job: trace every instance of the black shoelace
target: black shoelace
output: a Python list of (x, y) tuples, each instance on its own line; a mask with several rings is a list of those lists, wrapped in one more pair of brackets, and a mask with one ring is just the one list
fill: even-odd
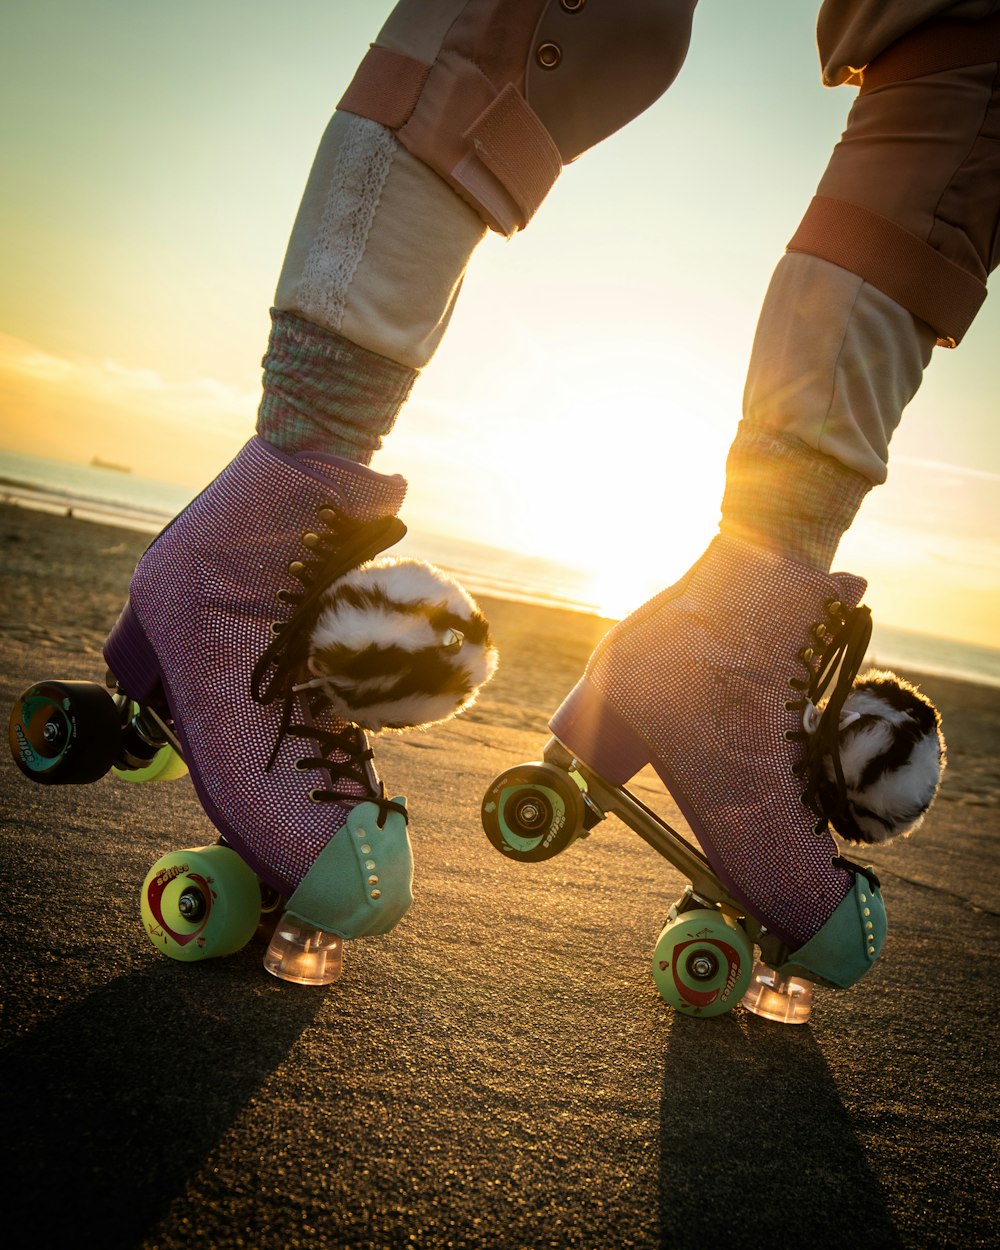
[[(251, 697), (261, 706), (282, 699), (282, 711), (275, 742), (265, 768), (271, 770), (285, 740), (290, 736), (314, 741), (319, 751), (296, 760), (296, 768), (326, 771), (331, 789), (312, 789), (310, 797), (315, 802), (361, 801), (359, 794), (335, 787), (337, 781), (348, 781), (370, 792), (374, 774), (367, 766), (373, 755), (363, 730), (350, 724), (337, 731), (324, 730), (312, 722), (330, 703), (320, 692), (312, 691), (307, 696), (296, 688), (309, 647), (309, 640), (322, 605), (323, 593), (339, 578), (396, 543), (406, 534), (406, 527), (394, 516), (363, 524), (351, 524), (336, 516), (331, 508), (323, 508), (327, 529), (310, 551), (314, 559), (302, 562), (295, 575), (304, 587), (301, 593), (279, 592), (279, 600), (294, 607), (288, 621), (274, 623), (274, 638), (255, 663), (251, 676)], [(380, 780), (372, 800), (380, 807), (380, 826), (392, 811), (406, 816), (406, 808), (387, 799)], [(300, 697), (306, 714), (302, 721), (293, 721), (294, 707)], [(338, 753), (343, 759), (331, 758)]]
[[(792, 679), (791, 685), (806, 692), (806, 699), (816, 707), (826, 698), (817, 726), (810, 732), (794, 732), (788, 737), (805, 742), (805, 756), (793, 771), (806, 780), (803, 801), (818, 817), (816, 834), (824, 833), (831, 822), (843, 836), (863, 839), (851, 814), (839, 748), (839, 733), (841, 712), (866, 655), (872, 628), (869, 608), (862, 606), (850, 611), (835, 629), (826, 631), (826, 641), (813, 671), (811, 657), (808, 663), (812, 677), (805, 683)], [(827, 774), (826, 760), (833, 764), (833, 778)]]

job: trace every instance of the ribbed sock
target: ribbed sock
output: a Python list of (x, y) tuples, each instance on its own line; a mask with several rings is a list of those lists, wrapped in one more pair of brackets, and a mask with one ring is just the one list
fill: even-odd
[(798, 563), (829, 571), (842, 535), (848, 529), (873, 483), (861, 474), (796, 439), (742, 421), (728, 456), (720, 532), (770, 549)]
[(286, 453), (313, 448), (367, 465), (392, 427), (417, 375), (418, 371), (367, 350), (334, 333), (290, 313), (272, 310), (272, 328), (264, 362), (263, 397), (258, 411), (257, 434)]

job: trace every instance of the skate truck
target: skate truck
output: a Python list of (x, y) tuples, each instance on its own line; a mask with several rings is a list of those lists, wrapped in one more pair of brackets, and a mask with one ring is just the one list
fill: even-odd
[[(544, 748), (542, 761), (518, 765), (501, 773), (489, 787), (482, 802), (481, 821), (490, 843), (507, 859), (526, 864), (548, 860), (587, 836), (608, 816), (616, 816), (690, 882), (670, 908), (652, 954), (651, 974), (661, 997), (686, 1016), (719, 1016), (739, 1004), (758, 1016), (781, 1023), (802, 1024), (810, 1018), (814, 985), (850, 986), (875, 961), (885, 936), (885, 913), (874, 871), (837, 854), (831, 863), (853, 875), (854, 885), (826, 927), (809, 945), (794, 952), (726, 888), (705, 853), (623, 786), (610, 783), (554, 735)], [(840, 691), (826, 702), (828, 730), (819, 730), (820, 714), (811, 702), (806, 703), (803, 738), (816, 771), (819, 799), (844, 841), (865, 844), (880, 843), (915, 829), (936, 795), (946, 754), (938, 711), (920, 691), (892, 673), (872, 669), (859, 678), (855, 667), (837, 678)], [(550, 727), (558, 734), (559, 714)]]
[[(541, 761), (514, 766), (499, 775), (486, 792), (482, 806), (482, 825), (491, 844), (509, 860), (532, 864), (552, 858), (587, 836), (608, 816), (616, 816), (687, 878), (690, 883), (670, 908), (652, 953), (651, 973), (660, 996), (683, 1014), (708, 1017), (723, 1014), (740, 1003), (757, 1014), (784, 1023), (804, 1023), (810, 1016), (813, 986), (808, 980), (775, 971), (787, 960), (787, 948), (754, 920), (723, 886), (703, 853), (625, 787), (611, 786), (553, 738), (546, 744)], [(760, 958), (754, 962), (754, 946), (760, 948)]]

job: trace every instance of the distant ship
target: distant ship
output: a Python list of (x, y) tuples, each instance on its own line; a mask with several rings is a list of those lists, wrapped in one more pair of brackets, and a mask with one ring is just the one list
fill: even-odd
[(90, 463), (91, 467), (94, 467), (128, 474), (132, 472), (131, 467), (108, 461), (95, 456), (91, 459)]

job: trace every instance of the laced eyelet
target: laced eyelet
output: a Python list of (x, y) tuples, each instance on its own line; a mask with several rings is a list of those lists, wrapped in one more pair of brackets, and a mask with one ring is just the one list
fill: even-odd
[[(867, 608), (846, 608), (839, 599), (831, 599), (824, 604), (831, 617), (826, 624), (816, 624), (809, 633), (822, 644), (815, 656), (811, 647), (799, 651), (800, 660), (808, 660), (809, 680), (805, 687), (805, 708), (811, 704), (818, 714), (807, 733), (803, 717), (803, 731), (794, 735), (802, 752), (791, 765), (791, 771), (803, 781), (800, 804), (817, 818), (813, 830), (814, 835), (829, 837), (831, 830), (843, 832), (842, 818), (850, 819), (843, 764), (840, 757), (839, 729), (840, 713), (865, 656), (871, 633), (871, 618)], [(841, 614), (838, 622), (834, 614)]]
[(284, 604), (293, 604), (295, 601), (294, 597), (290, 595), (288, 591), (281, 589), (276, 592), (275, 596), (276, 600)]
[(309, 793), (309, 799), (313, 802), (322, 802), (321, 795), (328, 792), (318, 789), (312, 789)]
[(283, 622), (272, 621), (269, 625), (269, 630), (272, 636), (277, 636), (281, 631), (283, 627)]

